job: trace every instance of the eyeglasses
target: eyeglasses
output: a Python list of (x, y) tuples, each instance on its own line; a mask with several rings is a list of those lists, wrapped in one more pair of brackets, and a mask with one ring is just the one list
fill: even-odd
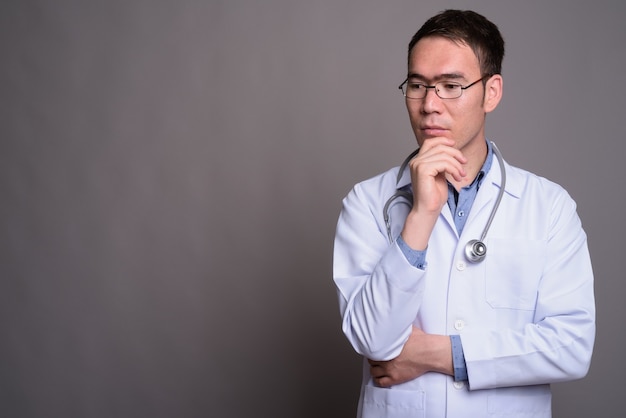
[(438, 82), (431, 86), (422, 83), (409, 81), (408, 78), (398, 87), (406, 98), (411, 99), (422, 99), (426, 97), (428, 89), (434, 89), (435, 93), (442, 99), (453, 99), (458, 98), (462, 95), (463, 91), (488, 78), (492, 75), (486, 75), (464, 87), (459, 83), (451, 81), (444, 81)]

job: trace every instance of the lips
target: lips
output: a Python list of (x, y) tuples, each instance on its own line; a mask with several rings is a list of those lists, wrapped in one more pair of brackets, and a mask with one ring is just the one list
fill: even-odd
[(425, 125), (420, 127), (420, 130), (429, 136), (440, 136), (444, 134), (447, 130), (447, 129), (441, 126), (437, 125)]

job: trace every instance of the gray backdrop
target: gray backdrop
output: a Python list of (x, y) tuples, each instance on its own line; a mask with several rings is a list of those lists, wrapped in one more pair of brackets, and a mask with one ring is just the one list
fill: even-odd
[(0, 5), (0, 416), (22, 417), (354, 417), (360, 378), (360, 361), (343, 338), (331, 273), (332, 240), (341, 199), (353, 184), (397, 164), (415, 147), (402, 97), (396, 88), (406, 73), (406, 43), (425, 19), (447, 7), (473, 8), (499, 24), (508, 45), (504, 65), (505, 95), (500, 107), (488, 118), (488, 136), (497, 142), (507, 160), (563, 184), (579, 204), (579, 212), (588, 235), (595, 270), (598, 311), (597, 343), (590, 374), (584, 380), (555, 386), (555, 417), (621, 417), (626, 405), (623, 256), (625, 231), (623, 182), (626, 39), (626, 3), (618, 1), (571, 2), (567, 0), (508, 2), (497, 0), (452, 1), (296, 0), (163, 1), (61, 1), (3, 0)]

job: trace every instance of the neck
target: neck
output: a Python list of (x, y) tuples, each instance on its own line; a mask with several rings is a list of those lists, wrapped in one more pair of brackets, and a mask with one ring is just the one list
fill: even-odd
[(469, 144), (461, 150), (463, 154), (468, 160), (463, 166), (466, 172), (466, 176), (459, 182), (455, 181), (451, 176), (447, 176), (447, 180), (454, 186), (457, 191), (473, 182), (486, 160), (488, 148), (485, 139), (481, 139), (475, 146), (470, 146)]

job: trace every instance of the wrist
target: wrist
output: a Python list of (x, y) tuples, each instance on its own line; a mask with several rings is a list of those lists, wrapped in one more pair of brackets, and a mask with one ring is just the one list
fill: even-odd
[(449, 336), (441, 335), (429, 335), (433, 340), (432, 344), (433, 350), (432, 365), (433, 371), (448, 375), (454, 376), (454, 372), (451, 341)]
[(407, 217), (402, 231), (401, 232), (401, 236), (405, 243), (412, 249), (418, 251), (425, 251), (428, 245), (429, 239), (439, 214), (434, 214), (425, 215), (411, 211)]

